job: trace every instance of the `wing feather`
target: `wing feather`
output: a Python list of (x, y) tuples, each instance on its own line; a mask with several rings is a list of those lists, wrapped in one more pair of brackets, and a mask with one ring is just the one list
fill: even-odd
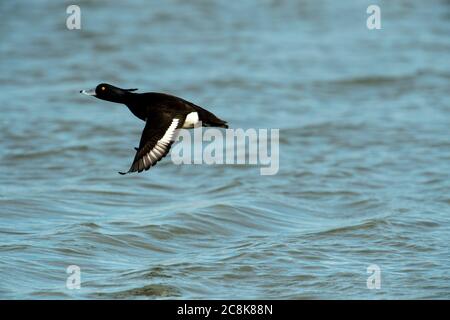
[(137, 148), (136, 154), (132, 164), (128, 172), (124, 173), (120, 172), (119, 173), (124, 174), (134, 172), (141, 172), (150, 168), (167, 155), (176, 137), (178, 129), (182, 126), (184, 120), (183, 116), (171, 117), (166, 116), (158, 119), (148, 120), (142, 134), (139, 148)]

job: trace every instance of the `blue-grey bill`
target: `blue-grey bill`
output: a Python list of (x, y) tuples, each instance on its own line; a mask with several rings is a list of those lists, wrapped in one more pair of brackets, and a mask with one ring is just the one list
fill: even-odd
[(91, 96), (95, 96), (95, 89), (92, 89), (88, 90), (81, 90), (80, 93)]

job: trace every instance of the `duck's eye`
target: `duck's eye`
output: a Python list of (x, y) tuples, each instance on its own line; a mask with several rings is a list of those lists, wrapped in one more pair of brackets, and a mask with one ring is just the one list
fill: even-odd
[(105, 91), (106, 89), (103, 85), (101, 88), (102, 91)]

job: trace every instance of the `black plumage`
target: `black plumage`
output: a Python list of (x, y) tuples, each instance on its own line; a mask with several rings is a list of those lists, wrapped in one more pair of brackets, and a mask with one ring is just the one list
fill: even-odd
[(192, 128), (200, 120), (203, 126), (228, 128), (227, 122), (220, 119), (210, 112), (190, 102), (178, 97), (167, 94), (154, 92), (142, 93), (135, 93), (136, 89), (122, 89), (108, 84), (102, 83), (92, 90), (82, 90), (81, 93), (94, 96), (100, 99), (118, 103), (125, 104), (134, 115), (140, 119), (146, 122), (138, 147), (132, 164), (127, 173), (119, 172), (122, 174), (133, 172), (141, 172), (148, 169), (160, 160), (167, 155), (174, 140), (178, 129), (183, 128)]

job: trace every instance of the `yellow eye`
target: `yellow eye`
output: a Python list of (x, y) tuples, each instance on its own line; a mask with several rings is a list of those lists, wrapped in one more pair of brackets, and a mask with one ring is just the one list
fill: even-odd
[(102, 92), (103, 91), (106, 89), (103, 85), (101, 88)]

